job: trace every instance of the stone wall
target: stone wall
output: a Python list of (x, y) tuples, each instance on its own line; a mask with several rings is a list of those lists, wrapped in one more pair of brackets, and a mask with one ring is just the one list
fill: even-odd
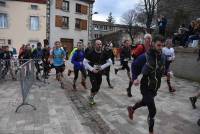
[(158, 5), (158, 15), (162, 14), (163, 15), (168, 19), (168, 30), (169, 32), (173, 32), (182, 24), (186, 24), (186, 27), (190, 22), (192, 20), (198, 18), (200, 18), (200, 0), (161, 0)]
[(176, 48), (175, 50), (176, 54), (176, 58), (174, 63), (172, 63), (172, 70), (175, 76), (182, 78), (187, 79), (194, 81), (200, 82), (200, 60), (198, 63), (197, 61), (198, 53), (198, 49), (188, 48)]

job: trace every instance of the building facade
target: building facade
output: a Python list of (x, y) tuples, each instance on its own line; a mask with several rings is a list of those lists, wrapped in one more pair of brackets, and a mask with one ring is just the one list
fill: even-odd
[(43, 42), (44, 39), (46, 39), (46, 0), (0, 0), (0, 46), (8, 46), (17, 48), (18, 51), (22, 44), (26, 44), (29, 43), (32, 45), (36, 45), (37, 42)]
[(102, 36), (117, 32), (118, 31), (123, 30), (121, 31), (126, 31), (127, 29), (127, 25), (123, 25), (115, 24), (103, 21), (93, 21), (92, 25), (93, 24), (92, 39), (94, 39), (101, 38)]
[(91, 14), (92, 10), (91, 6), (94, 2), (94, 0), (51, 0), (50, 3), (50, 46), (53, 46), (55, 41), (59, 41), (62, 43), (63, 47), (66, 47), (68, 51), (71, 51), (74, 46), (76, 46), (77, 42), (82, 41), (86, 46), (87, 44), (89, 39), (90, 33), (89, 25), (90, 25)]

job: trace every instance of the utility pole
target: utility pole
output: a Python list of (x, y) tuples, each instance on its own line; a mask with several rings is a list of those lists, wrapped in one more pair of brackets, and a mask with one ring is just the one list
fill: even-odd
[(49, 43), (50, 41), (50, 6), (51, 0), (47, 0), (46, 7), (46, 38), (48, 41)]

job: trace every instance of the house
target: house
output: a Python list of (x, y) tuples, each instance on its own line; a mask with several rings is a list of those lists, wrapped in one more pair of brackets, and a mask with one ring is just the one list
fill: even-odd
[(43, 42), (44, 39), (46, 39), (46, 0), (0, 0), (0, 46), (8, 46), (17, 48), (18, 51), (22, 44), (26, 44), (29, 43), (35, 47), (37, 42)]
[(54, 0), (50, 2), (50, 10), (49, 14), (50, 18), (50, 29), (49, 34), (50, 46), (53, 46), (55, 41), (59, 41), (62, 43), (63, 47), (66, 47), (68, 51), (72, 50), (75, 45), (76, 47), (77, 42), (81, 41), (84, 43), (83, 44), (87, 45), (88, 41), (89, 41), (90, 33), (91, 16), (94, 0)]

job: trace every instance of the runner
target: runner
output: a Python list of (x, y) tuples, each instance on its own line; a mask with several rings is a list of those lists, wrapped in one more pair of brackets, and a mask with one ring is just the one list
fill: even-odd
[(11, 61), (13, 57), (13, 54), (10, 50), (9, 52), (9, 47), (7, 46), (6, 45), (5, 50), (3, 53), (3, 60), (5, 60), (5, 65), (6, 69), (3, 75), (3, 80), (6, 75), (7, 75), (8, 71), (9, 71), (12, 78), (12, 80), (16, 80), (16, 78), (14, 76), (13, 71), (11, 65)]
[[(106, 55), (110, 58), (111, 58), (113, 64), (114, 62), (114, 55), (112, 50), (112, 46), (109, 45), (111, 44), (108, 44), (104, 46), (103, 51), (105, 54)], [(110, 66), (106, 68), (105, 68), (103, 72), (103, 75), (107, 76), (106, 77), (107, 82), (109, 86), (109, 88), (115, 88), (111, 85), (110, 80)]]
[(189, 98), (194, 109), (196, 109), (196, 102), (197, 100), (200, 96), (200, 92), (198, 92), (195, 96), (191, 97), (189, 97)]
[[(149, 134), (154, 134), (153, 127), (154, 129), (154, 118), (156, 114), (156, 108), (155, 104), (154, 99), (157, 93), (157, 91), (160, 87), (161, 83), (161, 78), (164, 71), (164, 67), (165, 59), (164, 55), (162, 54), (163, 38), (162, 36), (155, 36), (153, 40), (153, 45), (151, 49), (144, 54), (140, 55), (132, 64), (132, 76), (133, 84), (137, 86), (141, 83), (140, 88), (142, 96), (142, 100), (138, 101), (134, 106), (130, 106), (126, 109), (128, 109), (128, 115), (131, 120), (133, 120), (133, 115), (136, 109), (140, 108), (141, 107), (147, 106), (149, 111), (148, 119), (149, 129)], [(137, 78), (140, 73), (144, 74), (143, 75), (141, 82), (139, 82), (138, 78)]]
[(43, 53), (43, 57), (42, 58), (44, 70), (43, 73), (43, 77), (46, 79), (48, 79), (48, 77), (50, 69), (50, 64), (48, 60), (50, 55), (49, 46), (48, 45), (44, 45), (44, 48), (42, 49)]
[(95, 96), (98, 92), (100, 88), (102, 81), (102, 71), (106, 68), (112, 64), (112, 62), (110, 58), (105, 55), (102, 51), (102, 42), (100, 40), (96, 40), (94, 49), (87, 53), (83, 62), (85, 67), (89, 70), (89, 74), (91, 85), (92, 85), (91, 92), (89, 99), (89, 103), (90, 105), (94, 105), (95, 103), (94, 98)]
[(129, 40), (125, 40), (124, 43), (124, 47), (123, 47), (121, 52), (120, 55), (120, 59), (122, 66), (122, 67), (117, 69), (116, 67), (115, 69), (115, 73), (116, 75), (119, 70), (123, 70), (126, 69), (127, 71), (128, 78), (131, 80), (130, 71), (130, 67), (128, 66), (128, 62), (130, 58), (131, 60), (130, 44), (130, 41)]
[(167, 39), (166, 42), (166, 48), (165, 46), (162, 50), (162, 52), (166, 57), (165, 70), (165, 74), (167, 77), (167, 84), (169, 88), (169, 92), (174, 92), (176, 91), (174, 87), (171, 86), (170, 77), (171, 79), (170, 72), (171, 72), (170, 68), (170, 64), (174, 61), (175, 57), (174, 49), (172, 47), (172, 39)]
[(85, 68), (83, 64), (83, 62), (85, 55), (83, 48), (83, 46), (82, 42), (78, 42), (77, 45), (77, 49), (74, 53), (72, 57), (71, 61), (74, 65), (74, 75), (75, 73), (73, 84), (73, 89), (76, 90), (76, 83), (78, 76), (79, 71), (81, 71), (82, 75), (82, 79), (81, 83), (84, 88), (86, 89), (86, 82), (85, 84), (86, 76), (86, 72)]
[(73, 71), (72, 67), (73, 69), (73, 66), (71, 62), (72, 57), (74, 53), (77, 49), (77, 47), (75, 47), (71, 52), (68, 59), (68, 76), (70, 76)]
[[(131, 54), (135, 61), (137, 57), (149, 50), (152, 42), (152, 38), (151, 34), (145, 34), (144, 37), (144, 44), (138, 44), (135, 49), (134, 48)], [(131, 88), (133, 84), (132, 80), (130, 80), (129, 83), (129, 87), (127, 89), (127, 95), (128, 97), (132, 97)]]
[(52, 64), (56, 71), (56, 78), (60, 83), (61, 84), (61, 88), (65, 89), (64, 88), (63, 80), (62, 75), (63, 71), (64, 73), (65, 67), (65, 63), (64, 63), (66, 55), (65, 51), (62, 49), (61, 48), (61, 43), (58, 41), (56, 41), (54, 45), (55, 48), (50, 52), (50, 58), (51, 60), (49, 61), (53, 62)]
[(40, 80), (38, 74), (41, 73), (41, 67), (43, 63), (42, 64), (43, 53), (42, 49), (42, 45), (39, 41), (37, 44), (37, 48), (32, 51), (32, 58), (34, 59), (36, 70), (36, 79), (39, 80)]

